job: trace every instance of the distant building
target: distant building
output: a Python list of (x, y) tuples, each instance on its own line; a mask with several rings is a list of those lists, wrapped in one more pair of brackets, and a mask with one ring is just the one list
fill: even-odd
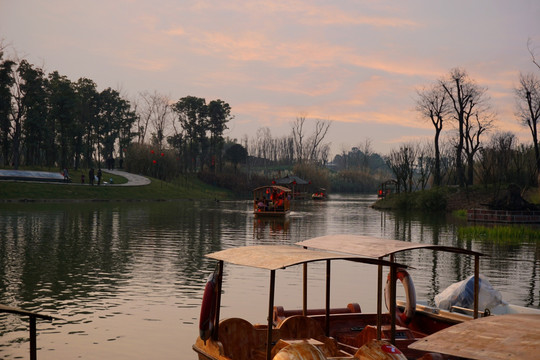
[(294, 175), (287, 175), (286, 177), (279, 179), (273, 181), (272, 183), (276, 185), (284, 186), (292, 190), (292, 194), (293, 198), (297, 199), (301, 199), (306, 198), (309, 194), (309, 189), (311, 182)]

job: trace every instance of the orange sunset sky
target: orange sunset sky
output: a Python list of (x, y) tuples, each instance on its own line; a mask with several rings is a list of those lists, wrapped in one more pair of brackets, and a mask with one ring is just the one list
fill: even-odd
[(207, 100), (222, 99), (230, 104), (234, 116), (225, 135), (233, 138), (254, 137), (258, 128), (269, 127), (276, 138), (290, 133), (290, 124), (299, 116), (305, 116), (310, 124), (316, 119), (334, 121), (325, 140), (332, 143), (332, 154), (360, 145), (369, 137), (375, 151), (385, 154), (403, 142), (432, 137), (432, 124), (421, 119), (414, 109), (417, 89), (435, 82), (455, 67), (463, 67), (480, 86), (487, 87), (492, 106), (496, 113), (498, 130), (512, 131), (524, 142), (531, 142), (529, 130), (519, 125), (514, 115), (515, 103), (513, 88), (517, 85), (519, 73), (540, 72), (533, 64), (527, 48), (528, 40), (540, 60), (540, 1), (461, 0), (443, 1), (268, 1), (99, 0), (87, 1), (64, 0), (0, 0), (0, 38), (8, 54), (16, 54), (48, 72), (56, 71), (74, 81), (83, 76), (96, 81), (99, 90), (111, 87), (120, 91), (125, 98), (134, 99), (140, 91), (157, 92), (175, 100), (188, 95), (202, 97)]

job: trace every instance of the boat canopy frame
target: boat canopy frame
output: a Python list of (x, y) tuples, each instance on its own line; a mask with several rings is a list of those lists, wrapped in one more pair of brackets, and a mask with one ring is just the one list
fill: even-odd
[[(474, 312), (473, 319), (478, 318), (479, 286), (479, 258), (486, 255), (476, 251), (456, 247), (440, 245), (411, 242), (373, 237), (348, 234), (339, 234), (335, 235), (329, 235), (313, 238), (295, 243), (303, 247), (329, 251), (334, 251), (346, 254), (377, 258), (383, 260), (386, 256), (390, 256), (389, 261), (394, 262), (396, 253), (417, 249), (427, 249), (437, 251), (442, 251), (474, 256), (474, 304), (473, 308)], [(395, 267), (391, 267), (390, 275), (391, 279), (390, 284), (390, 304), (391, 312), (396, 306), (396, 274)], [(382, 284), (383, 278), (382, 269), (379, 265), (378, 280), (378, 290), (377, 311), (379, 314), (382, 310)], [(394, 344), (396, 321), (395, 316), (391, 316), (391, 340)], [(377, 332), (377, 336), (380, 340), (380, 319), (378, 317)]]
[[(266, 352), (267, 360), (271, 360), (273, 313), (275, 290), (275, 271), (297, 265), (303, 265), (303, 288), (302, 311), (303, 315), (307, 316), (307, 263), (322, 261), (326, 261), (326, 277), (325, 334), (329, 337), (330, 313), (330, 290), (331, 260), (342, 260), (375, 265), (382, 269), (382, 265), (390, 267), (393, 274), (400, 268), (410, 268), (409, 266), (391, 261), (370, 257), (307, 249), (303, 247), (292, 245), (256, 245), (232, 248), (205, 255), (207, 257), (218, 261), (217, 276), (217, 294), (213, 334), (212, 340), (218, 341), (224, 262), (236, 265), (270, 270), (270, 282), (268, 308), (267, 339), (267, 347)], [(380, 340), (380, 328), (382, 321), (382, 313), (378, 306), (377, 317), (378, 336)], [(391, 316), (395, 319), (395, 306), (391, 310)]]

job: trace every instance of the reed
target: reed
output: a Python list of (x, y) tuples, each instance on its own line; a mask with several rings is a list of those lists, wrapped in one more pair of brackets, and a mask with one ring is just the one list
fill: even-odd
[(531, 226), (521, 225), (497, 225), (492, 227), (486, 226), (474, 226), (460, 227), (458, 230), (458, 236), (460, 239), (477, 240), (485, 240), (497, 242), (529, 241), (540, 241), (540, 229)]

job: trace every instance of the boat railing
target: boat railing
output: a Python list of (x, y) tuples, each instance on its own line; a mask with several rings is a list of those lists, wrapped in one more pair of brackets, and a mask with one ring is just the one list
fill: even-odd
[(0, 313), (10, 313), (15, 314), (21, 316), (29, 316), (30, 350), (30, 360), (37, 360), (37, 334), (36, 319), (38, 318), (46, 320), (53, 320), (54, 318), (48, 315), (38, 313), (24, 310), (19, 308), (11, 307), (0, 304)]

